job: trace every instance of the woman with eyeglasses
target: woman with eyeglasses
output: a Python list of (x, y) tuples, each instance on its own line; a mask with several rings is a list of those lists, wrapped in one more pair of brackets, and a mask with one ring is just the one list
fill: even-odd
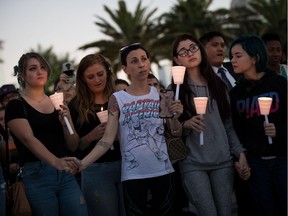
[[(164, 136), (164, 130), (163, 119), (159, 119), (159, 94), (156, 88), (148, 85), (147, 78), (150, 71), (150, 64), (149, 55), (145, 48), (138, 44), (132, 44), (121, 49), (120, 53), (122, 68), (131, 79), (131, 83), (126, 89), (114, 93), (110, 98), (108, 107), (109, 115), (105, 133), (90, 153), (83, 159), (79, 162), (80, 170), (84, 169), (90, 164), (99, 159), (104, 153), (110, 149), (118, 131), (118, 136), (120, 144), (122, 160), (121, 180), (122, 178), (126, 216), (147, 215), (147, 200), (148, 190), (150, 190), (152, 197), (152, 215), (163, 216), (171, 215), (174, 199), (174, 171), (167, 152), (167, 148)], [(179, 115), (183, 112), (183, 106), (178, 102), (173, 102), (170, 108), (172, 113), (176, 113), (175, 118), (171, 119), (175, 131), (182, 131), (182, 127), (178, 119)]]
[[(183, 160), (178, 162), (182, 178), (183, 188), (188, 198), (195, 206), (199, 216), (228, 216), (232, 215), (232, 203), (233, 181), (234, 170), (233, 165), (233, 155), (237, 160), (237, 165), (240, 167), (239, 172), (244, 179), (249, 178), (249, 170), (243, 148), (233, 128), (231, 118), (228, 91), (226, 86), (221, 80), (213, 71), (211, 66), (208, 62), (207, 56), (204, 49), (197, 39), (191, 35), (187, 34), (181, 34), (175, 40), (173, 46), (173, 65), (180, 65), (186, 67), (184, 82), (180, 87), (179, 98), (184, 107), (184, 112), (179, 118), (182, 123), (184, 135), (188, 149), (188, 156)], [(206, 114), (202, 115), (197, 115), (193, 97), (208, 97)], [(204, 140), (204, 144), (200, 146), (200, 132), (203, 131)], [(175, 84), (171, 85), (175, 91)]]

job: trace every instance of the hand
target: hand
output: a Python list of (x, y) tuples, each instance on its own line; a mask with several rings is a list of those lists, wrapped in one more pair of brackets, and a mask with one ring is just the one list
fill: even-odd
[(74, 83), (69, 83), (68, 80), (69, 82), (69, 78), (67, 74), (63, 73), (61, 73), (60, 78), (60, 82), (61, 90), (64, 92), (69, 90)]
[(91, 136), (92, 141), (101, 139), (103, 136), (106, 128), (107, 122), (103, 123), (102, 123), (94, 128), (89, 134), (90, 138)]
[(276, 137), (276, 129), (274, 123), (265, 123), (264, 121), (264, 126), (265, 134), (266, 136), (275, 137)]
[(235, 167), (239, 175), (239, 177), (243, 179), (244, 180), (248, 180), (250, 178), (251, 172), (250, 173), (251, 169), (250, 167), (241, 168), (240, 169), (241, 165), (239, 165), (239, 162), (235, 162)]
[(173, 118), (177, 118), (178, 119), (183, 112), (183, 106), (180, 101), (181, 100), (175, 100), (177, 101), (172, 101), (170, 108), (169, 106), (169, 111), (171, 114), (172, 112), (174, 116), (173, 117)]
[(78, 171), (80, 172), (86, 168), (82, 162), (82, 161), (76, 158), (74, 158), (74, 162), (76, 163), (78, 167)]
[(64, 120), (64, 116), (66, 116), (68, 120), (72, 117), (70, 117), (70, 112), (68, 106), (65, 104), (61, 105), (60, 104), (61, 110), (59, 110), (59, 119), (63, 126), (66, 127), (66, 124)]
[(198, 132), (200, 133), (200, 132), (205, 130), (206, 128), (206, 126), (204, 122), (204, 118), (203, 115), (198, 115), (194, 116), (188, 120), (185, 121), (185, 128), (192, 129), (193, 129)]
[(250, 171), (251, 170), (246, 159), (246, 157), (244, 153), (242, 153), (244, 152), (240, 153), (239, 161), (235, 162), (235, 167), (239, 175), (239, 177), (243, 179), (243, 180), (247, 180), (249, 179), (251, 174)]
[(57, 162), (56, 163), (56, 168), (59, 170), (67, 172), (74, 175), (75, 174), (79, 171), (79, 169), (78, 165), (75, 161), (75, 157), (67, 157), (63, 158), (59, 158)]

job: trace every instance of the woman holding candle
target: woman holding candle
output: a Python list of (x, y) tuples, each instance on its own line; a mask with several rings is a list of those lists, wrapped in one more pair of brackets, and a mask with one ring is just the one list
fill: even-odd
[(71, 215), (80, 216), (88, 214), (85, 202), (75, 178), (71, 173), (75, 173), (77, 169), (73, 161), (66, 158), (67, 150), (74, 151), (78, 148), (78, 135), (70, 135), (64, 120), (64, 116), (70, 119), (68, 107), (64, 105), (61, 106), (61, 111), (56, 111), (49, 97), (45, 94), (44, 89), (51, 71), (50, 67), (44, 58), (40, 55), (36, 53), (25, 53), (20, 59), (15, 69), (15, 73), (18, 77), (18, 81), (22, 90), (20, 99), (13, 100), (8, 103), (5, 114), (5, 121), (9, 128), (19, 153), (20, 159), (20, 163), (23, 167), (23, 181), (27, 197), (32, 210), (33, 215), (64, 215), (62, 216)]
[[(115, 90), (115, 76), (111, 70), (111, 65), (109, 60), (100, 54), (91, 54), (84, 57), (79, 64), (76, 75), (76, 95), (69, 104), (71, 115), (77, 132), (80, 138), (80, 144), (76, 156), (81, 159), (85, 157), (95, 146), (98, 140), (102, 139), (106, 126), (106, 122), (101, 123), (102, 114), (107, 111), (108, 101), (110, 97)], [(89, 214), (97, 216), (113, 216), (124, 215), (123, 197), (121, 179), (121, 160), (120, 147), (118, 141), (114, 141), (113, 146), (98, 160), (81, 172), (81, 188), (88, 207)]]
[[(252, 35), (245, 35), (237, 38), (231, 45), (229, 55), (235, 73), (243, 74), (244, 78), (231, 90), (230, 94), (233, 120), (235, 129), (243, 145), (247, 150), (247, 159), (251, 169), (251, 176), (248, 182), (258, 210), (260, 215), (282, 216), (287, 215), (287, 82), (285, 78), (274, 73), (270, 72), (264, 73), (267, 66), (268, 56), (267, 51), (263, 42), (258, 36)], [(265, 122), (265, 117), (261, 114), (258, 99), (261, 97), (268, 97), (272, 98), (272, 103), (269, 116), (269, 123)], [(272, 138), (272, 144), (269, 144), (268, 136)]]
[[(105, 133), (101, 139), (89, 154), (80, 163), (80, 169), (84, 169), (90, 164), (99, 159), (111, 147), (118, 131), (118, 136), (120, 144), (122, 157), (122, 171), (121, 176), (123, 187), (124, 198), (126, 215), (147, 215), (147, 193), (150, 188), (153, 202), (152, 207), (153, 211), (153, 215), (170, 215), (171, 213), (174, 200), (174, 171), (168, 156), (164, 135), (164, 130), (163, 119), (159, 119), (159, 94), (156, 88), (148, 85), (147, 81), (147, 77), (150, 71), (150, 63), (149, 56), (146, 50), (138, 43), (123, 47), (120, 52), (122, 68), (131, 79), (131, 84), (126, 89), (114, 93), (110, 98), (108, 107), (109, 115)], [(179, 116), (183, 111), (182, 105), (178, 102), (173, 102), (170, 108), (172, 113), (177, 113), (170, 121), (173, 122), (172, 127), (173, 134), (182, 132), (181, 124), (177, 120)]]
[[(186, 159), (179, 161), (179, 165), (182, 178), (183, 187), (189, 200), (194, 204), (200, 216), (232, 215), (233, 174), (233, 156), (238, 159), (238, 164), (241, 170), (240, 173), (244, 179), (249, 177), (249, 170), (244, 153), (244, 149), (240, 143), (232, 125), (230, 108), (227, 88), (223, 81), (214, 73), (211, 66), (208, 62), (207, 56), (204, 49), (197, 39), (188, 34), (182, 34), (175, 39), (173, 47), (173, 65), (185, 66), (186, 70), (183, 83), (180, 87), (179, 98), (184, 107), (184, 112), (180, 117), (184, 131), (183, 131), (187, 146), (189, 150)], [(208, 97), (206, 113), (203, 115), (197, 115), (193, 97)], [(203, 145), (200, 145), (199, 139), (201, 131), (203, 131), (204, 141)], [(175, 83), (172, 86), (175, 91)]]

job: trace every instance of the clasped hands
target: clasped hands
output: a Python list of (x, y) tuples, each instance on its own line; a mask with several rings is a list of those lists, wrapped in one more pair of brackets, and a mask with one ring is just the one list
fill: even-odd
[(251, 168), (250, 168), (245, 155), (243, 151), (241, 154), (240, 152), (240, 155), (239, 160), (235, 162), (234, 166), (238, 173), (240, 178), (242, 178), (244, 180), (248, 180), (250, 178), (251, 172), (250, 173)]
[(57, 162), (56, 161), (56, 166), (58, 170), (67, 172), (74, 175), (79, 172), (86, 168), (81, 162), (81, 160), (80, 160), (75, 157), (66, 157), (62, 158), (59, 158)]

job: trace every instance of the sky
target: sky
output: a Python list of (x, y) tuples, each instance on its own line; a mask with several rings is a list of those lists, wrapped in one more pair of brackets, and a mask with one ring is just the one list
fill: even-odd
[[(85, 44), (105, 38), (98, 27), (94, 24), (97, 20), (96, 15), (108, 20), (111, 20), (104, 9), (104, 4), (111, 9), (118, 9), (118, 0), (21, 0), (0, 0), (0, 41), (3, 41), (0, 51), (0, 58), (5, 62), (0, 64), (0, 85), (11, 83), (18, 86), (16, 79), (13, 75), (13, 68), (17, 63), (22, 54), (28, 52), (32, 49), (37, 50), (39, 45), (45, 50), (52, 47), (57, 56), (65, 56), (66, 53), (69, 53), (69, 57), (77, 63), (87, 54), (95, 52), (97, 49), (89, 49), (85, 51), (78, 50), (79, 47)], [(168, 11), (178, 1), (174, 0), (142, 0), (142, 6), (148, 7), (148, 12), (157, 7), (156, 16)], [(231, 0), (213, 0), (210, 9), (214, 10), (218, 8), (230, 8)], [(130, 11), (134, 11), (139, 1), (135, 0), (125, 0), (127, 6)]]

